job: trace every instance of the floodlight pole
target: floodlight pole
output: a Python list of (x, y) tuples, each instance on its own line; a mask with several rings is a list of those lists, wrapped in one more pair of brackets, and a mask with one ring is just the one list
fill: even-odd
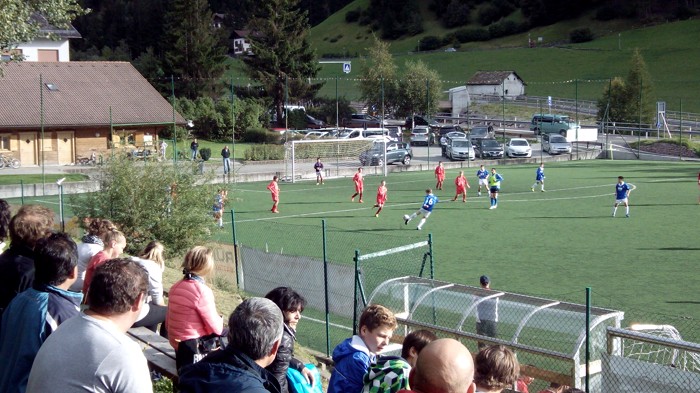
[(234, 90), (233, 79), (232, 77), (230, 81), (231, 99), (231, 109), (232, 131), (232, 149), (231, 149), (233, 157), (230, 163), (231, 167), (229, 171), (229, 177), (230, 173), (234, 173), (234, 183), (235, 181), (235, 119), (235, 95)]

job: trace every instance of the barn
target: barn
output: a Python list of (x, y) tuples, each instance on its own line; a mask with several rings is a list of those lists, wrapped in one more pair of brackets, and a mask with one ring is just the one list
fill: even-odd
[(478, 71), (467, 81), (467, 90), (470, 96), (474, 98), (482, 97), (486, 98), (491, 97), (496, 97), (509, 99), (513, 99), (525, 94), (525, 83), (515, 71)]

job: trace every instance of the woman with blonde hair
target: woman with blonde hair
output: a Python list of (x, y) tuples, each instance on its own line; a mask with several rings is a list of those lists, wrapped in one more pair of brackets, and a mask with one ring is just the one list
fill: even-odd
[(170, 344), (176, 351), (176, 365), (178, 369), (186, 365), (194, 363), (200, 356), (204, 355), (202, 347), (205, 341), (225, 334), (221, 315), (217, 312), (213, 292), (205, 283), (204, 278), (213, 271), (214, 265), (212, 249), (201, 246), (194, 246), (186, 255), (182, 265), (184, 278), (173, 285), (169, 292), (169, 300), (166, 318), (166, 323)]
[(158, 324), (162, 324), (160, 331), (161, 336), (168, 337), (164, 325), (167, 309), (164, 302), (162, 278), (165, 265), (163, 255), (164, 247), (159, 241), (151, 241), (138, 256), (132, 256), (132, 260), (136, 262), (146, 270), (148, 274), (148, 291), (146, 303), (133, 327), (139, 327), (144, 326), (157, 333)]

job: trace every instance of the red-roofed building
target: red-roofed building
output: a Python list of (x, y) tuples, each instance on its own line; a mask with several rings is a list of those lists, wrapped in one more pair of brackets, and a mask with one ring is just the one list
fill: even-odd
[(0, 79), (0, 146), (0, 153), (10, 154), (21, 161), (23, 166), (40, 165), (43, 156), (46, 165), (60, 165), (74, 163), (78, 156), (88, 157), (95, 150), (98, 154), (105, 153), (112, 148), (155, 147), (159, 131), (176, 124), (183, 127), (186, 121), (154, 87), (128, 62), (19, 62), (3, 64)]

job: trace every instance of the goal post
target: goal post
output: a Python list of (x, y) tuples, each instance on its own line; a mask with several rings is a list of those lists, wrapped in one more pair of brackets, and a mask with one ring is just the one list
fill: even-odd
[(285, 172), (289, 174), (288, 181), (293, 182), (304, 179), (315, 179), (315, 173), (312, 167), (317, 158), (321, 158), (324, 168), (324, 177), (334, 175), (339, 176), (342, 169), (355, 168), (360, 165), (359, 158), (361, 153), (372, 148), (374, 140), (370, 139), (316, 139), (312, 140), (300, 140), (287, 142), (285, 153)]

